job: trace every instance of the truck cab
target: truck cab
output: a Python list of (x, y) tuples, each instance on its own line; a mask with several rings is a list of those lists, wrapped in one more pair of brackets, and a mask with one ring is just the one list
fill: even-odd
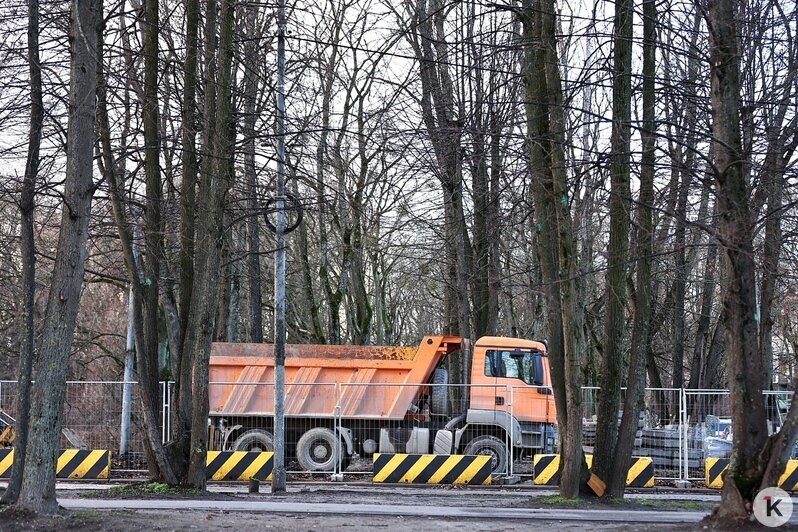
[[(556, 425), (556, 408), (552, 390), (546, 346), (543, 342), (514, 338), (489, 336), (480, 338), (473, 346), (469, 406), (465, 414), (447, 425), (455, 449), (460, 449), (466, 454), (488, 454), (494, 458), (494, 471), (506, 470), (507, 444), (511, 446), (516, 456), (531, 455), (537, 452), (554, 452), (558, 441)], [(448, 438), (444, 431), (442, 438)]]

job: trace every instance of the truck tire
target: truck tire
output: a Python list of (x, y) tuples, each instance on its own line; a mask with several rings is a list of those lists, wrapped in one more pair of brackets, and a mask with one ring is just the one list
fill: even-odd
[(266, 451), (270, 452), (274, 450), (273, 436), (270, 432), (260, 429), (251, 429), (244, 432), (236, 438), (232, 446), (232, 451)]
[(431, 413), (438, 415), (449, 415), (450, 411), (449, 405), (448, 372), (445, 368), (439, 368), (434, 371), (432, 379), (432, 384), (430, 393), (431, 407)]
[(316, 427), (307, 431), (299, 438), (296, 448), (296, 458), (302, 468), (308, 471), (333, 471), (335, 467), (336, 461), (341, 464), (342, 460), (342, 451), (337, 436), (332, 430), (322, 427)]
[(491, 457), (491, 470), (492, 474), (502, 474), (506, 473), (507, 457), (507, 447), (505, 442), (494, 436), (487, 435), (476, 437), (469, 442), (464, 451), (464, 455), (487, 455)]

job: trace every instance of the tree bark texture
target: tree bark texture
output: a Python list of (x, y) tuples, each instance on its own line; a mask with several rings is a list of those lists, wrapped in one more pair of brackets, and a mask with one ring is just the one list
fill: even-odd
[[(194, 330), (193, 341), (190, 345), (194, 352), (194, 364), (192, 374), (192, 389), (193, 401), (191, 431), (191, 453), (186, 483), (196, 488), (204, 488), (206, 481), (205, 469), (208, 446), (207, 418), (209, 409), (208, 394), (208, 365), (218, 298), (220, 262), (224, 240), (224, 214), (227, 197), (233, 178), (229, 161), (233, 151), (233, 138), (230, 125), (232, 117), (231, 112), (232, 51), (234, 16), (233, 0), (222, 0), (220, 19), (221, 24), (217, 81), (218, 89), (212, 158), (214, 163), (207, 166), (208, 171), (201, 176), (199, 192), (201, 212), (205, 213), (197, 227), (194, 286), (192, 291), (194, 295), (189, 316), (189, 328)], [(211, 69), (205, 73), (210, 76), (214, 73)]]
[(588, 475), (581, 443), (582, 425), (582, 360), (585, 344), (583, 333), (583, 312), (580, 299), (575, 237), (571, 220), (562, 146), (564, 123), (562, 119), (562, 90), (557, 57), (557, 44), (554, 32), (556, 11), (550, 0), (524, 0), (522, 13), (523, 39), (525, 46), (523, 71), (526, 88), (526, 107), (530, 168), (534, 201), (538, 252), (546, 297), (546, 313), (550, 339), (549, 356), (561, 442), (561, 466), (560, 495), (570, 498), (577, 498)]
[(55, 514), (59, 509), (55, 494), (55, 472), (62, 422), (62, 410), (65, 402), (68, 362), (78, 313), (87, 248), (89, 217), (94, 186), (92, 178), (92, 158), (95, 135), (96, 41), (96, 25), (102, 16), (101, 3), (96, 0), (73, 0), (70, 23), (70, 82), (67, 155), (61, 223), (52, 280), (42, 329), (43, 333), (32, 388), (29, 436), (21, 487), (16, 507), (38, 513)]
[(711, 96), (715, 158), (715, 175), (719, 216), (718, 237), (724, 256), (724, 266), (727, 284), (723, 300), (726, 350), (729, 361), (729, 377), (734, 446), (729, 469), (726, 474), (719, 513), (720, 517), (747, 518), (746, 501), (753, 500), (764, 470), (762, 453), (768, 438), (762, 389), (762, 366), (758, 351), (756, 312), (756, 285), (749, 198), (750, 194), (744, 174), (739, 111), (740, 88), (737, 20), (739, 5), (736, 0), (712, 0), (708, 6), (708, 21), (710, 41)]
[[(143, 0), (144, 18), (141, 24), (144, 63), (142, 115), (144, 146), (144, 167), (146, 195), (143, 222), (144, 240), (143, 275), (141, 295), (142, 311), (142, 336), (136, 350), (138, 379), (143, 408), (151, 410), (145, 415), (152, 419), (158, 419), (158, 402), (159, 384), (158, 363), (159, 341), (159, 295), (161, 260), (163, 253), (163, 225), (161, 217), (161, 199), (163, 192), (161, 179), (160, 156), (158, 93), (159, 14), (158, 0)], [(151, 474), (157, 475), (157, 448), (161, 442), (145, 440), (145, 450)]]

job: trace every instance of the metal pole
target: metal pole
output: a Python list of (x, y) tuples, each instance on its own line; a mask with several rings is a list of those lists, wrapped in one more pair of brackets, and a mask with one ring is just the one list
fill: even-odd
[(124, 455), (128, 452), (132, 406), (132, 383), (134, 376), (135, 344), (134, 339), (134, 309), (132, 287), (129, 291), (128, 320), (126, 347), (126, 351), (123, 384), (122, 413), (119, 450), (120, 455)]
[(679, 395), (680, 399), (681, 427), (680, 435), (682, 440), (682, 447), (680, 448), (680, 452), (682, 460), (682, 481), (689, 481), (689, 457), (688, 434), (688, 429), (687, 398), (686, 393), (684, 388), (682, 388)]
[(284, 407), (286, 322), (285, 323), (285, 307), (286, 287), (285, 283), (286, 263), (285, 236), (285, 104), (285, 43), (286, 23), (285, 0), (278, 0), (277, 103), (277, 202), (276, 225), (275, 290), (275, 336), (274, 340), (275, 366), (274, 384), (275, 388), (274, 464), (272, 479), (272, 493), (286, 492), (285, 449), (285, 417)]

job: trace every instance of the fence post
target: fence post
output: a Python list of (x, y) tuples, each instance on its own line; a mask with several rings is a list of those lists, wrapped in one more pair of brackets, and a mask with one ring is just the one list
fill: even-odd
[(343, 458), (345, 454), (343, 434), (341, 401), (341, 393), (342, 383), (335, 383), (336, 404), (334, 408), (334, 425), (333, 429), (337, 435), (338, 444), (337, 453), (337, 457), (334, 461), (334, 468), (331, 480), (341, 482), (343, 481)]
[(168, 381), (161, 381), (162, 401), (162, 442), (164, 445), (167, 441), (167, 437), (169, 429), (168, 422), (169, 418), (168, 405)]
[(680, 433), (682, 434), (681, 439), (680, 455), (681, 465), (681, 480), (687, 481), (689, 477), (689, 456), (688, 433), (687, 397), (685, 388), (680, 388), (680, 414), (681, 422)]

